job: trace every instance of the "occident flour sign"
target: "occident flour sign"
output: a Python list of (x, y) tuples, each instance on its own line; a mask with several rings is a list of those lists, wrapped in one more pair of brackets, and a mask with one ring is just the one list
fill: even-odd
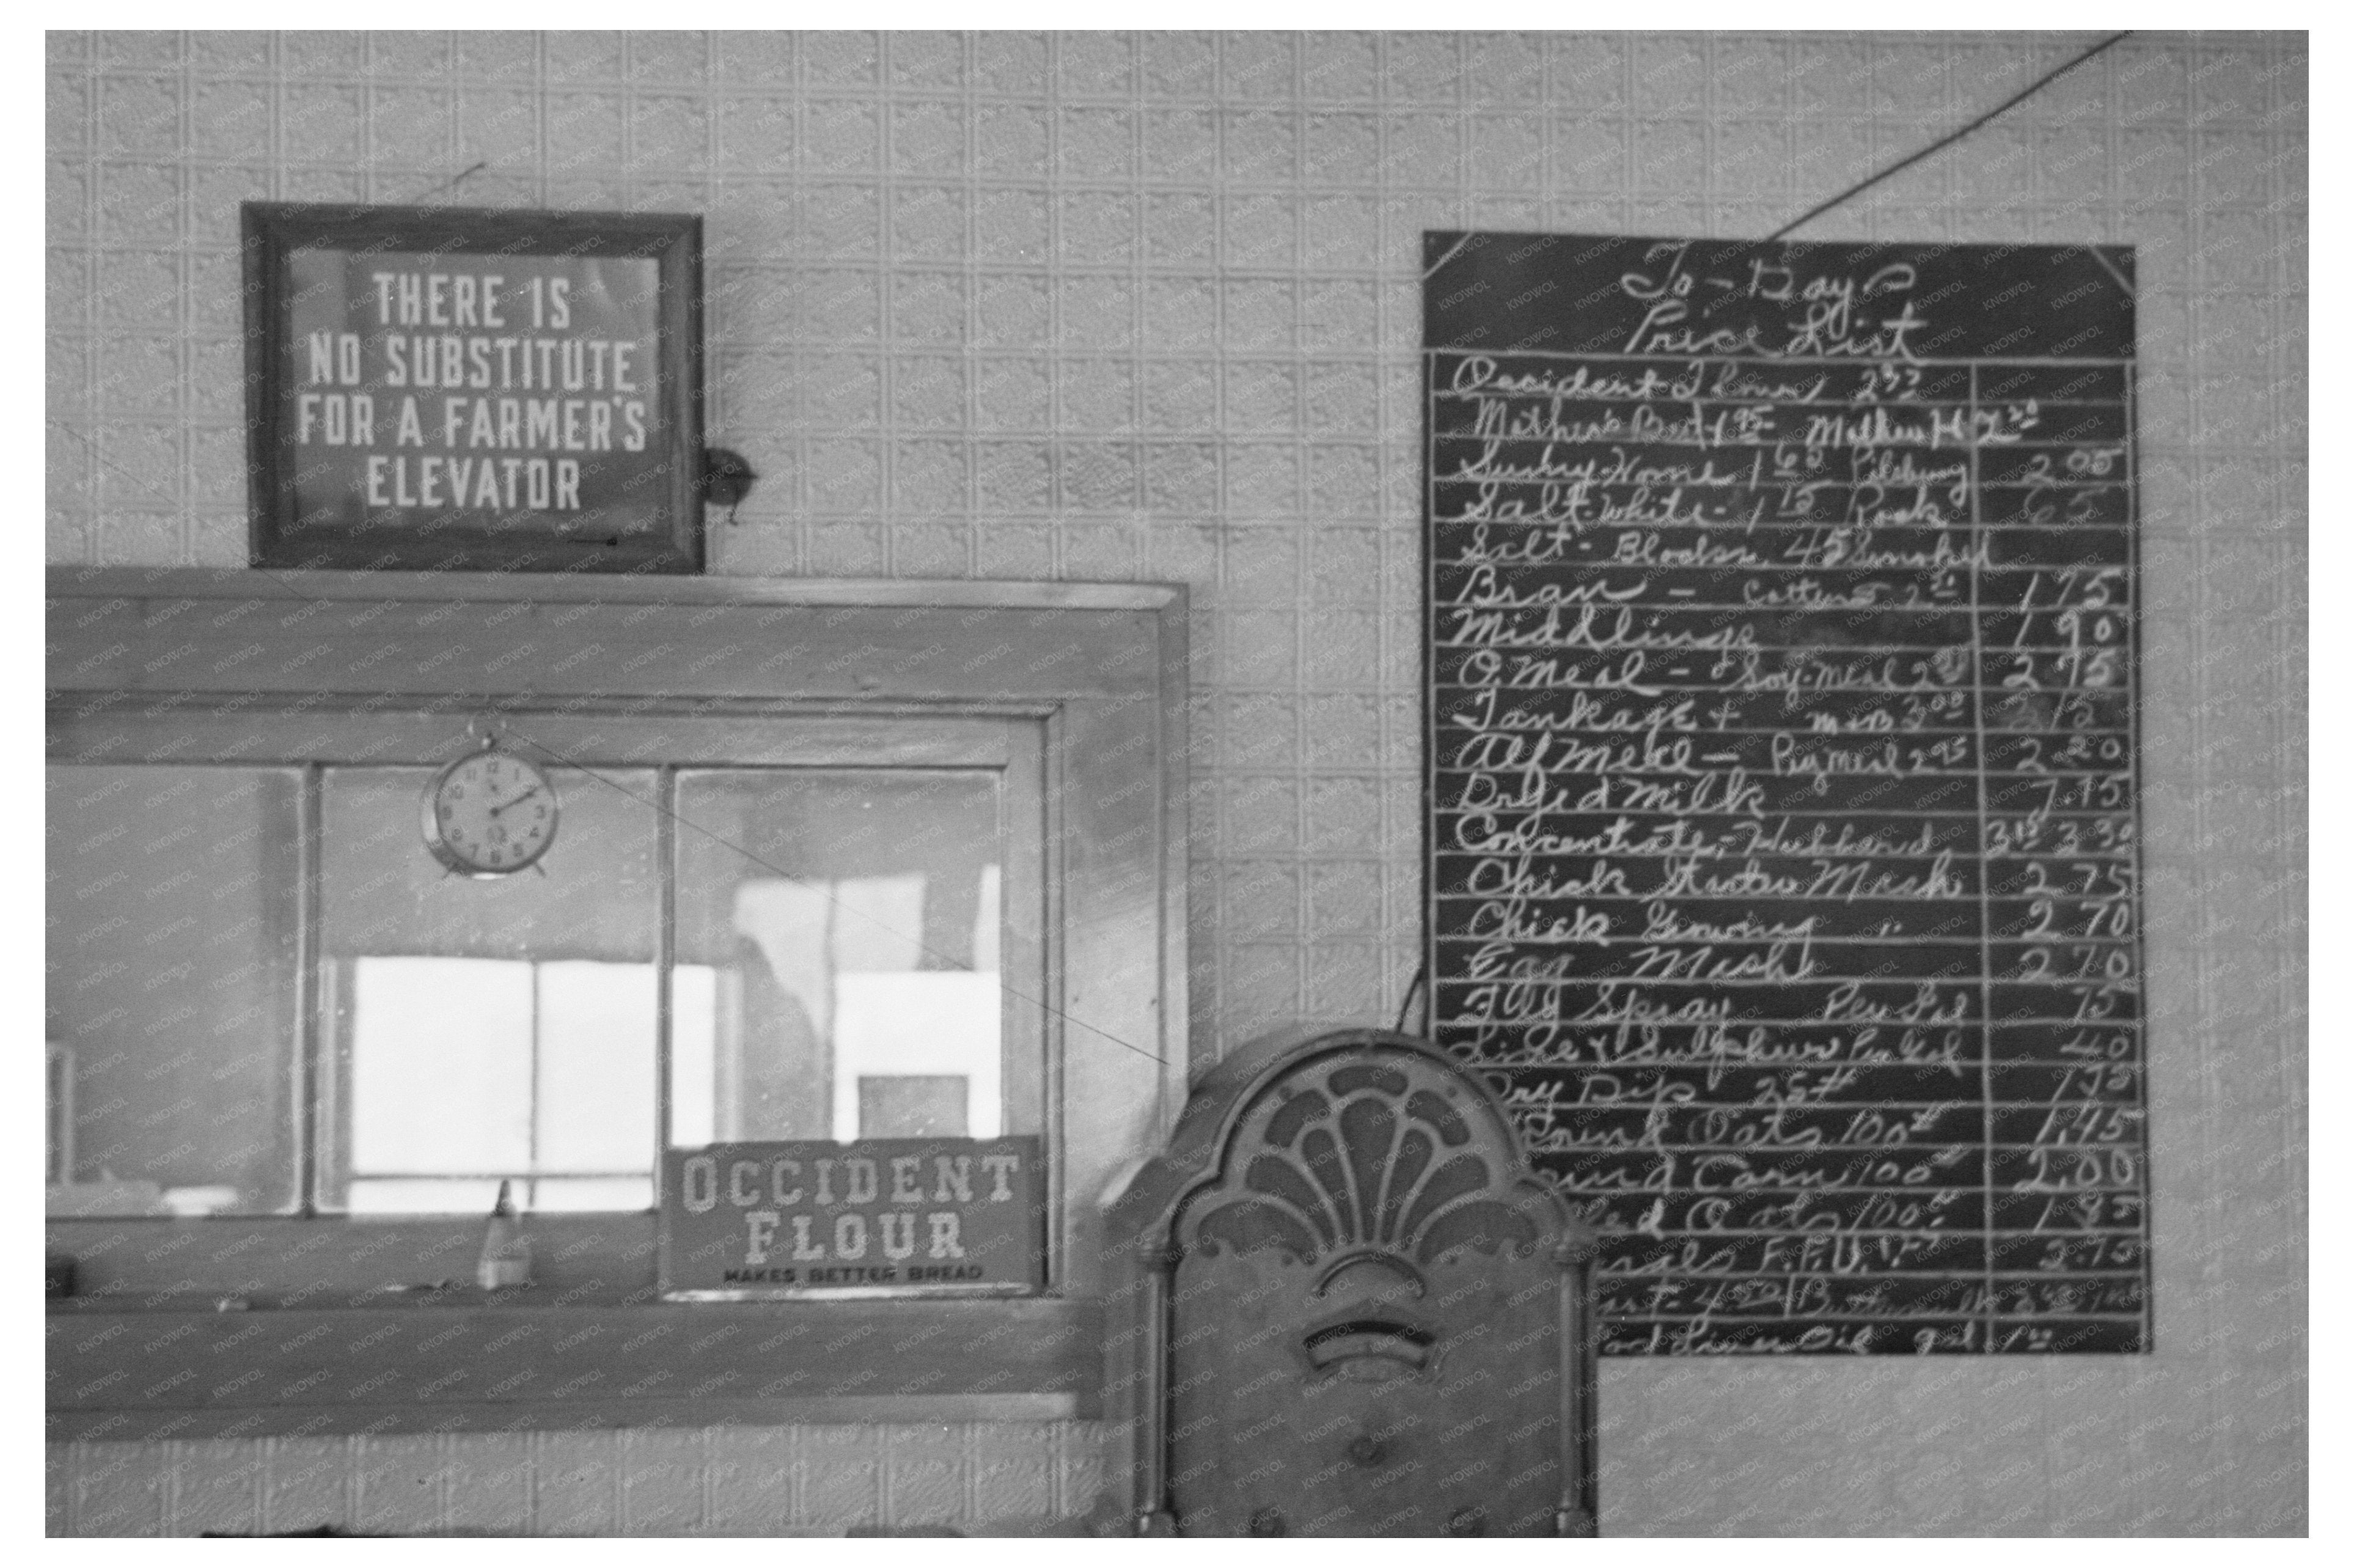
[(1009, 1294), (1035, 1290), (1043, 1285), (1044, 1192), (1037, 1138), (738, 1142), (667, 1152), (663, 1192), (663, 1290), (672, 1297), (733, 1297), (879, 1289)]

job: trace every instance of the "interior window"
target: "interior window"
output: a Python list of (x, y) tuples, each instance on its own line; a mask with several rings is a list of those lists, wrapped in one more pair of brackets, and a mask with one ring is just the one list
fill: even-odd
[[(1097, 1286), (1093, 1198), (1184, 1100), (1189, 1033), (1184, 976), (1185, 594), (1155, 585), (874, 582), (456, 573), (70, 570), (49, 574), (45, 729), (53, 785), (48, 893), (49, 1245), (91, 1298), (341, 1304), (468, 1274), (498, 1181), (550, 1218), (534, 1263), (549, 1305), (617, 1307), (664, 1287), (657, 1196), (674, 1160), (727, 1141), (1035, 1139), (1046, 1287), (1084, 1296)], [(554, 838), (533, 868), (481, 881), (448, 873), (431, 850), (458, 813), (425, 814), (426, 783), (486, 738), (553, 779)]]
[[(481, 1213), (506, 1181), (527, 1209), (629, 1211), (652, 1206), (660, 1062), (669, 1053), (670, 1141), (684, 1148), (735, 1140), (994, 1136), (1040, 1129), (1039, 1064), (1007, 1049), (1009, 1008), (1031, 1004), (1004, 980), (1005, 865), (1013, 851), (1002, 770), (992, 768), (557, 768), (549, 774), (563, 808), (558, 836), (535, 869), (482, 881), (448, 873), (420, 844), (420, 800), (436, 769), (423, 766), (278, 768), (57, 765), (50, 769), (48, 1014), (53, 1213)], [(304, 1067), (296, 1015), (305, 877), (315, 877), (318, 1059)], [(665, 874), (675, 921), (665, 1030), (662, 966)], [(316, 791), (316, 865), (303, 858), (305, 789)], [(1037, 986), (1034, 932), (1017, 945), (1016, 969)], [(297, 1191), (306, 1138), (313, 1192)]]

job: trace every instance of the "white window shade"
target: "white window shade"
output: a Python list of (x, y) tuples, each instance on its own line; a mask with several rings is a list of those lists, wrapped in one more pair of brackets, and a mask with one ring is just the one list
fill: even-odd
[(352, 1030), (349, 1093), (353, 1175), (481, 1174), (529, 1170), (532, 1114), (533, 966), (525, 961), (397, 957), (358, 959), (353, 966)]

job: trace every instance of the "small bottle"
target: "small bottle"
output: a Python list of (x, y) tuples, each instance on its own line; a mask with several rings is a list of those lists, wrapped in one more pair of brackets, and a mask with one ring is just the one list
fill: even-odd
[(512, 1197), (512, 1181), (502, 1180), (493, 1209), (489, 1215), (478, 1264), (477, 1281), (485, 1290), (526, 1286), (531, 1282), (532, 1253), (530, 1239), (524, 1231)]

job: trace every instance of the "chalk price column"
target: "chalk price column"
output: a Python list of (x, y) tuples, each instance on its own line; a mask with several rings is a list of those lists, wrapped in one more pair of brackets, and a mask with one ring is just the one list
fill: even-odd
[(1990, 1187), (1994, 1194), (1992, 1278), (1994, 1350), (2138, 1349), (2146, 1338), (2145, 1074), (2138, 914), (2131, 391), (2130, 366), (1980, 363), (1972, 368), (1979, 406), (2034, 412), (2024, 440), (1977, 450), (1975, 482), (1987, 556), (1979, 573), (1979, 686), (1987, 721), (1985, 835), (1989, 919)]

